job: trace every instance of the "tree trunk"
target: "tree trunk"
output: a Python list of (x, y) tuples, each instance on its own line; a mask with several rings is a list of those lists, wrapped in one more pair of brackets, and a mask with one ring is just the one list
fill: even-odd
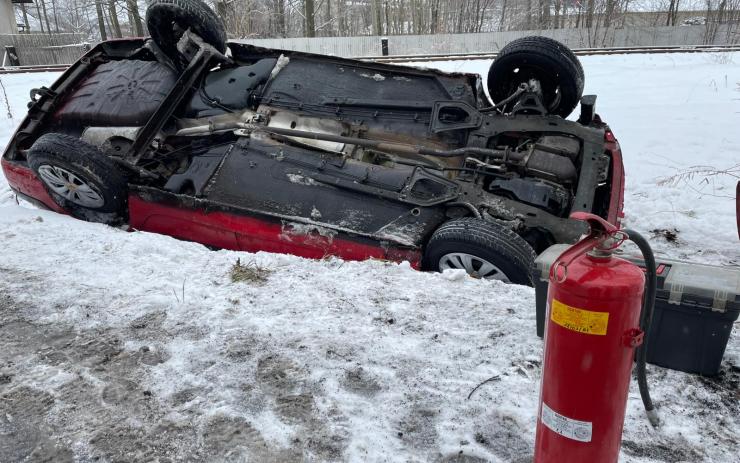
[(26, 7), (24, 3), (20, 3), (23, 17), (24, 25), (24, 33), (30, 33), (30, 27), (27, 14)]
[(339, 33), (340, 36), (348, 36), (348, 30), (346, 14), (346, 7), (345, 0), (337, 0), (337, 12), (339, 24), (338, 23)]
[(609, 28), (611, 24), (613, 18), (612, 17), (614, 12), (615, 2), (614, 0), (607, 0), (605, 10), (603, 23), (605, 28)]
[(671, 25), (675, 26), (676, 25), (677, 15), (678, 13), (680, 0), (675, 0), (675, 5), (672, 16)]
[(140, 13), (138, 8), (138, 4), (136, 0), (127, 0), (127, 4), (130, 14), (131, 14), (133, 34), (138, 37), (144, 36), (144, 32)]
[(540, 27), (543, 29), (547, 29), (551, 28), (550, 19), (550, 9), (552, 0), (540, 0), (540, 6), (541, 4), (540, 10), (541, 14), (540, 19)]
[(114, 0), (109, 0), (108, 5), (109, 9), (108, 14), (109, 14), (112, 28), (112, 35), (117, 38), (121, 38), (122, 34), (118, 18), (116, 7)]
[(588, 0), (587, 5), (587, 11), (585, 25), (586, 28), (590, 28), (592, 27), (594, 11), (595, 7), (595, 0)]
[(287, 36), (286, 24), (285, 9), (284, 0), (274, 0), (274, 5), (276, 20), (276, 24), (277, 32), (278, 36), (283, 37)]
[(390, 11), (388, 11), (388, 0), (385, 0), (384, 6), (385, 8), (385, 32), (382, 33), (385, 34), (389, 34), (391, 30), (391, 24), (390, 22), (391, 18)]
[[(46, 7), (45, 0), (41, 0), (42, 9), (43, 13), (44, 21), (46, 25), (47, 33), (51, 34), (51, 29), (47, 13), (47, 9)], [(41, 22), (41, 18), (39, 18), (40, 20)]]
[(382, 12), (380, 6), (380, 0), (372, 0), (372, 13), (373, 35), (382, 35)]
[(665, 24), (666, 26), (670, 26), (671, 24), (671, 20), (672, 14), (675, 4), (675, 0), (670, 0)]
[(455, 32), (458, 33), (462, 33), (463, 24), (463, 20), (466, 13), (466, 8), (464, 8), (468, 5), (465, 2), (459, 9), (455, 28)]
[(315, 9), (314, 0), (304, 0), (305, 27), (304, 36), (307, 37), (315, 37), (316, 33), (315, 26)]
[(485, 3), (483, 4), (481, 13), (479, 17), (479, 20), (476, 26), (475, 32), (480, 33), (482, 30), (485, 21), (486, 13), (489, 7), (492, 0), (485, 0)]
[(439, 4), (440, 0), (432, 0), (431, 12), (430, 25), (430, 34), (436, 34), (438, 30), (439, 12)]
[(324, 35), (330, 36), (334, 36), (333, 29), (334, 31), (334, 18), (332, 14), (332, 5), (331, 0), (326, 0), (326, 17), (327, 31)]
[(507, 0), (503, 0), (502, 5), (500, 22), (499, 26), (499, 30), (502, 31), (504, 30), (505, 19), (506, 15)]
[(55, 32), (58, 33), (60, 32), (59, 27), (57, 11), (56, 4), (56, 0), (52, 0), (52, 12), (54, 20), (55, 26)]
[(35, 5), (37, 10), (37, 14), (39, 19), (39, 25), (42, 33), (44, 33), (44, 29), (43, 25), (41, 9), (40, 10), (39, 2), (42, 0), (35, 0)]
[(95, 3), (96, 10), (98, 22), (98, 25), (102, 41), (107, 41), (107, 36), (106, 32), (102, 6), (102, 0), (96, 0)]

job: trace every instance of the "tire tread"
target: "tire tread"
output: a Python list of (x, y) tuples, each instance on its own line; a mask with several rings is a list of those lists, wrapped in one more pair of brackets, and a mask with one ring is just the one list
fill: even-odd
[(147, 26), (152, 37), (162, 49), (170, 53), (176, 51), (176, 44), (170, 43), (159, 43), (165, 38), (156, 30), (160, 25), (157, 16), (169, 11), (171, 14), (179, 10), (196, 23), (189, 26), (201, 28), (200, 37), (223, 54), (226, 50), (227, 36), (223, 22), (208, 5), (199, 0), (152, 0), (147, 8), (146, 17)]
[[(445, 242), (458, 242), (481, 246), (512, 260), (515, 265), (527, 274), (528, 284), (533, 284), (535, 252), (525, 240), (512, 230), (504, 226), (479, 219), (467, 217), (469, 218), (455, 219), (445, 223), (435, 231), (427, 244), (427, 256), (437, 244)], [(436, 263), (426, 261), (425, 268), (436, 268)]]
[[(29, 150), (28, 157), (29, 166), (36, 172), (43, 163), (52, 163), (56, 160), (78, 167), (100, 184), (109, 194), (102, 192), (106, 198), (110, 199), (99, 211), (104, 212), (122, 213), (125, 208), (126, 202), (127, 183), (125, 177), (113, 160), (106, 156), (95, 147), (74, 136), (56, 133), (47, 133), (38, 138)], [(64, 207), (69, 205), (59, 204)]]
[(501, 72), (506, 70), (512, 59), (517, 59), (520, 55), (522, 62), (526, 62), (536, 55), (541, 60), (546, 62), (558, 71), (563, 99), (552, 112), (565, 118), (575, 109), (583, 92), (585, 82), (583, 69), (579, 60), (568, 47), (551, 38), (539, 36), (528, 36), (513, 41), (504, 46), (500, 51), (490, 67), (488, 78), (489, 93), (494, 100), (503, 98), (498, 80)]

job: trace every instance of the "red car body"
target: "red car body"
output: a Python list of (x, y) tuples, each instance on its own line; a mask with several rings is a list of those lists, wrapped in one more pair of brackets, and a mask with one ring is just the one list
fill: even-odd
[[(330, 255), (349, 260), (361, 260), (371, 258), (410, 262), (416, 268), (420, 268), (424, 249), (424, 241), (417, 241), (411, 245), (386, 239), (382, 240), (372, 234), (338, 229), (337, 233), (328, 237), (316, 230), (292, 233), (290, 227), (274, 216), (267, 214), (240, 213), (228, 208), (213, 207), (206, 201), (182, 200), (183, 195), (161, 194), (150, 187), (129, 183), (126, 219), (130, 229), (159, 233), (220, 248), (248, 251), (265, 251), (291, 254), (311, 258), (320, 258)], [(54, 105), (52, 100), (36, 102), (9, 144), (1, 160), (3, 171), (11, 188), (20, 196), (40, 206), (62, 213), (68, 213), (53, 196), (25, 159), (23, 139), (33, 141), (51, 115), (57, 116), (69, 103)], [(617, 224), (622, 216), (624, 193), (624, 171), (620, 147), (611, 130), (596, 116), (583, 126), (551, 116), (543, 117), (543, 122), (533, 121), (534, 116), (525, 116), (529, 124), (556, 125), (572, 124), (573, 130), (588, 132), (593, 146), (600, 146), (595, 134), (603, 133), (603, 149), (606, 156), (609, 174), (599, 195), (598, 210), (586, 210), (600, 215), (609, 222)], [(387, 73), (406, 72), (408, 76), (464, 84), (471, 111), (489, 104), (480, 86), (479, 76), (467, 74), (447, 74), (436, 71), (397, 67), (292, 52), (267, 50), (236, 44), (229, 44), (235, 56), (290, 56), (292, 62), (319, 60), (347, 68), (354, 67)], [(77, 63), (69, 68), (52, 87), (51, 93), (57, 91), (62, 83), (83, 77), (87, 71), (80, 70), (96, 56), (112, 56), (117, 58), (142, 46), (143, 41), (137, 39), (108, 42), (96, 46)], [(559, 242), (574, 240), (579, 236), (579, 223), (570, 223), (567, 218), (568, 210), (559, 217), (551, 218), (563, 227), (571, 227), (554, 239)], [(534, 217), (537, 210), (525, 205), (526, 215)], [(513, 126), (516, 120), (502, 121)], [(595, 198), (593, 208), (597, 208)]]

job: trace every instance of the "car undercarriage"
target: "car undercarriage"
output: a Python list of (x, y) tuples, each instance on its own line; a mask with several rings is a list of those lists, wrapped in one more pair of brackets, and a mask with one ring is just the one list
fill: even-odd
[[(431, 245), (442, 224), (468, 219), (504, 234), (512, 232), (527, 277), (503, 279), (531, 284), (531, 258), (553, 243), (574, 242), (584, 231), (582, 223), (568, 218), (573, 212), (592, 212), (614, 223), (620, 219), (623, 190), (622, 155), (611, 131), (594, 112), (595, 96), (582, 96), (583, 72), (570, 50), (546, 38), (536, 42), (556, 65), (566, 66), (569, 72), (538, 65), (527, 68), (520, 55), (538, 50), (521, 42), (494, 62), (488, 80), (489, 101), (479, 75), (458, 74), (228, 43), (228, 52), (193, 26), (179, 32), (174, 52), (170, 43), (133, 39), (100, 43), (68, 70), (52, 87), (33, 91), (29, 113), (3, 155), (3, 166), (15, 190), (44, 204), (44, 199), (28, 191), (11, 171), (31, 168), (56, 206), (79, 218), (160, 232), (214, 246), (250, 250), (277, 250), (315, 257), (332, 253), (348, 258), (377, 257), (403, 259), (416, 254), (424, 268), (443, 269), (442, 256), (429, 257)], [(150, 209), (145, 205), (164, 205), (172, 209), (197, 211), (204, 217), (214, 213), (259, 219), (277, 227), (270, 238), (234, 227), (194, 234), (187, 231), (204, 226), (204, 222)], [(352, 254), (332, 246), (336, 238), (398, 252)], [(564, 119), (579, 102), (581, 114), (577, 121)]]

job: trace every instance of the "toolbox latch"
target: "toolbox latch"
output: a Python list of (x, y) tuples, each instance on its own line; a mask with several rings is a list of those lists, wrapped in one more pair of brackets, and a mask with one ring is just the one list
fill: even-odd
[(728, 298), (728, 291), (716, 290), (714, 294), (712, 305), (712, 312), (725, 312), (727, 304)]
[(668, 301), (669, 304), (680, 305), (682, 301), (682, 297), (684, 290), (684, 284), (677, 284), (675, 283), (670, 285), (670, 291)]

